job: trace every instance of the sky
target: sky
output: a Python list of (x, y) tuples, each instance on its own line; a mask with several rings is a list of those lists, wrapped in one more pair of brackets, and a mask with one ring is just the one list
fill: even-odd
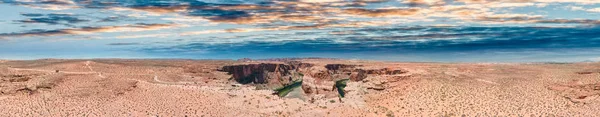
[(99, 58), (228, 59), (249, 58), (253, 59), (314, 57), (352, 59), (417, 62), (567, 62), (600, 61), (600, 0), (0, 0), (0, 59), (31, 59), (54, 58), (80, 59)]

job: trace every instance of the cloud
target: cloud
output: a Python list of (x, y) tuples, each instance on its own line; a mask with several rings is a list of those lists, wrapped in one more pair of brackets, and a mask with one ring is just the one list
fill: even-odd
[(569, 6), (569, 9), (575, 11), (581, 11), (586, 9), (580, 6)]
[[(421, 11), (424, 14), (429, 18), (434, 17), (449, 18), (467, 22), (483, 24), (565, 24), (588, 25), (596, 25), (600, 24), (600, 20), (594, 19), (553, 19), (547, 18), (542, 15), (523, 14), (507, 13), (499, 13), (493, 12), (493, 7), (486, 7), (489, 5), (474, 4), (470, 5), (457, 5), (435, 6), (429, 9), (425, 9)], [(582, 7), (578, 7), (570, 6), (569, 9), (583, 9)], [(533, 6), (537, 6), (537, 4), (528, 4)], [(496, 4), (494, 1), (489, 4)], [(499, 7), (506, 7), (501, 5)]]
[(209, 30), (195, 31), (191, 31), (179, 33), (179, 35), (183, 36), (200, 35), (207, 34), (224, 33), (234, 33), (251, 32), (266, 31), (281, 30), (281, 28), (229, 28), (231, 29), (215, 30)]
[(46, 14), (32, 13), (21, 13), (22, 16), (31, 17), (40, 17), (45, 15)]
[(597, 8), (587, 9), (583, 7), (579, 6), (569, 6), (568, 8), (573, 11), (581, 11), (594, 12), (592, 13), (599, 12), (600, 14), (600, 8)]
[(306, 30), (319, 29), (336, 28), (340, 28), (355, 27), (353, 28), (368, 26), (379, 26), (384, 25), (390, 23), (385, 22), (363, 21), (356, 21), (358, 22), (354, 22), (332, 23), (320, 23), (308, 25), (286, 26), (263, 27), (253, 28), (234, 28), (219, 30), (209, 30), (195, 31), (191, 31), (179, 33), (180, 36), (184, 36), (201, 35), (206, 34), (227, 33), (237, 33), (250, 32), (271, 31), (296, 30)]
[[(154, 54), (162, 54), (167, 53), (175, 55), (182, 55), (203, 56), (205, 55), (185, 54), (188, 52), (194, 52), (200, 50), (207, 53), (215, 53), (212, 55), (237, 55), (241, 56), (256, 55), (264, 56), (275, 55), (282, 53), (297, 55), (320, 53), (331, 53), (338, 54), (364, 52), (369, 54), (396, 55), (404, 55), (408, 53), (415, 53), (460, 52), (473, 52), (478, 54), (491, 52), (511, 52), (534, 51), (550, 52), (563, 49), (573, 49), (588, 50), (591, 48), (597, 48), (600, 43), (594, 40), (598, 39), (600, 28), (549, 28), (527, 27), (438, 27), (417, 26), (413, 27), (396, 27), (388, 28), (374, 27), (342, 30), (346, 32), (336, 32), (332, 34), (322, 30), (302, 31), (310, 36), (294, 33), (286, 34), (276, 33), (261, 33), (261, 35), (229, 38), (222, 36), (201, 38), (187, 43), (173, 43), (172, 45), (150, 46), (146, 46), (142, 51)], [(274, 37), (286, 37), (284, 38), (272, 38)]]
[(226, 33), (229, 31), (223, 30), (206, 30), (202, 31), (193, 31), (183, 32), (178, 35), (184, 36), (197, 35), (207, 34), (220, 33)]
[(66, 25), (70, 26), (75, 23), (87, 22), (90, 21), (90, 20), (78, 18), (77, 16), (69, 14), (56, 14), (53, 13), (49, 14), (21, 14), (21, 15), (29, 17), (32, 17), (22, 20), (17, 20), (17, 22), (26, 23), (42, 23), (52, 25), (58, 25), (58, 24), (62, 25)]
[(532, 23), (551, 24), (569, 24), (590, 25), (600, 25), (600, 20), (590, 19), (545, 19), (544, 17), (537, 15), (516, 14), (492, 14), (494, 15), (489, 15), (478, 17), (475, 19), (481, 21), (485, 21), (489, 23)]
[(300, 0), (301, 2), (316, 3), (321, 3), (336, 2), (340, 2), (344, 0)]
[[(505, 3), (499, 2), (496, 2), (488, 4), (490, 7), (501, 8), (514, 8), (518, 7), (535, 6), (539, 4), (534, 3), (518, 2), (520, 3)], [(542, 6), (544, 6), (544, 4), (540, 4)]]
[(402, 0), (402, 4), (403, 3), (411, 5), (442, 5), (446, 3), (444, 0)]
[(164, 38), (170, 36), (172, 36), (172, 34), (169, 34), (163, 33), (161, 34), (151, 34), (135, 35), (126, 35), (118, 36), (115, 38), (122, 39), (138, 38)]
[(106, 45), (118, 46), (122, 46), (133, 45), (139, 45), (142, 43), (137, 43), (133, 42), (135, 43), (110, 43)]
[[(587, 4), (600, 3), (600, 1), (592, 0), (350, 0), (325, 0), (259, 1), (231, 2), (227, 3), (223, 2), (190, 0), (186, 1), (111, 1), (99, 1), (46, 0), (42, 1), (30, 0), (7, 2), (17, 5), (39, 6), (44, 5), (58, 5), (94, 9), (101, 9), (117, 11), (135, 11), (133, 12), (116, 12), (142, 20), (155, 20), (145, 16), (159, 16), (163, 20), (196, 26), (216, 25), (222, 23), (255, 27), (262, 30), (300, 30), (342, 27), (351, 27), (372, 26), (376, 24), (402, 24), (408, 22), (425, 22), (444, 21), (437, 23), (450, 24), (446, 22), (463, 23), (496, 24), (525, 23), (547, 23), (552, 21), (544, 16), (518, 13), (510, 13), (512, 8), (527, 7), (544, 7), (551, 3), (570, 3)], [(25, 23), (68, 24), (82, 22), (89, 19), (77, 19), (73, 17), (50, 18), (52, 17), (22, 19), (17, 21)], [(201, 34), (227, 31), (216, 31), (195, 31)], [(103, 21), (116, 21), (117, 17), (104, 18)], [(403, 3), (406, 7), (388, 7)], [(599, 11), (600, 9), (589, 9), (589, 13)]]
[(535, 0), (457, 0), (455, 1), (460, 2), (474, 4), (486, 3), (493, 2), (531, 2)]
[(113, 26), (88, 27), (74, 28), (67, 29), (49, 30), (33, 30), (25, 32), (13, 33), (4, 33), (0, 34), (0, 38), (10, 38), (22, 37), (45, 36), (52, 36), (67, 35), (90, 34), (96, 33), (115, 32), (136, 32), (143, 31), (156, 30), (176, 27), (181, 25), (171, 24), (137, 24), (133, 25)]
[(600, 12), (600, 8), (592, 8), (594, 9), (589, 9), (585, 11), (592, 12)]
[(477, 17), (476, 20), (483, 21), (485, 21), (495, 23), (529, 23), (536, 22), (544, 17), (537, 15), (536, 15), (518, 14), (489, 14), (491, 15), (486, 15)]
[(405, 8), (385, 9), (370, 9), (354, 8), (350, 8), (348, 9), (344, 9), (343, 12), (344, 13), (352, 15), (366, 16), (371, 17), (384, 17), (403, 16), (409, 16), (413, 15), (418, 14), (421, 9), (415, 8)]
[(109, 10), (120, 11), (134, 11), (150, 13), (152, 15), (158, 15), (170, 13), (180, 13), (187, 12), (189, 6), (187, 5), (178, 5), (174, 6), (141, 6), (123, 7), (112, 7), (108, 8)]
[(319, 6), (314, 6), (304, 3), (292, 4), (288, 2), (278, 3), (278, 6), (270, 6), (248, 5), (238, 5), (220, 6), (216, 6), (208, 7), (200, 9), (195, 9), (185, 14), (187, 15), (201, 17), (213, 22), (221, 23), (244, 24), (274, 24), (274, 22), (284, 23), (290, 23), (313, 22), (317, 23), (322, 22), (328, 22), (336, 19), (327, 17), (325, 14), (326, 11)]
[[(64, 5), (70, 5), (75, 4), (75, 2), (71, 0), (35, 0), (38, 2), (47, 4), (51, 4)], [(16, 0), (19, 1), (31, 1), (29, 0)]]
[(589, 4), (600, 3), (600, 1), (596, 0), (456, 0), (457, 2), (461, 2), (471, 4), (477, 4), (495, 2), (514, 3), (528, 3), (526, 2), (532, 3), (536, 3), (534, 2), (541, 3), (572, 3)]
[(19, 5), (26, 7), (35, 9), (52, 10), (65, 10), (81, 8), (80, 7), (75, 5), (77, 4), (73, 1), (71, 0), (14, 0), (12, 1), (4, 1), (5, 3), (9, 3)]
[(535, 22), (538, 23), (552, 23), (569, 24), (583, 24), (596, 25), (600, 25), (600, 20), (583, 19), (550, 19), (548, 20), (539, 20)]
[[(149, 15), (156, 16), (167, 13), (173, 13), (183, 15), (190, 17), (195, 17), (192, 19), (202, 18), (212, 22), (219, 23), (246, 24), (265, 24), (275, 22), (285, 23), (316, 22), (320, 23), (335, 20), (326, 16), (334, 15), (329, 13), (334, 13), (339, 10), (338, 8), (328, 7), (330, 3), (342, 3), (338, 1), (321, 2), (301, 1), (275, 1), (263, 4), (225, 4), (193, 3), (187, 3), (160, 5), (149, 4), (137, 6), (124, 6), (110, 7), (107, 9), (118, 11), (143, 11), (151, 14), (138, 14), (142, 17), (145, 15)], [(378, 2), (380, 1), (366, 0), (362, 0), (353, 2), (365, 3)], [(169, 19), (182, 21), (182, 19), (168, 18)]]
[(546, 3), (572, 3), (587, 4), (595, 4), (600, 3), (600, 1), (598, 0), (526, 0), (529, 1), (539, 2)]

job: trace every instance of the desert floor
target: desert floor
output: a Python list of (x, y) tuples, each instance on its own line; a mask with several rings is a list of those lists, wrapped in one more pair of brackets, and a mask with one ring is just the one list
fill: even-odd
[[(197, 116), (212, 117), (267, 116), (302, 116), (306, 117), (327, 116), (484, 116), (600, 116), (600, 63), (406, 63), (350, 60), (330, 60), (308, 59), (298, 61), (315, 64), (344, 64), (361, 65), (365, 68), (397, 68), (408, 72), (398, 75), (370, 75), (362, 81), (350, 81), (346, 89), (348, 93), (341, 103), (335, 93), (327, 93), (310, 95), (313, 99), (281, 98), (273, 94), (272, 90), (258, 88), (252, 84), (240, 84), (232, 80), (230, 74), (218, 70), (223, 66), (240, 64), (277, 63), (270, 61), (185, 60), (132, 60), (122, 59), (74, 60), (44, 59), (46, 60), (0, 60), (0, 116), (125, 116)], [(369, 86), (374, 84), (381, 86), (375, 89)]]

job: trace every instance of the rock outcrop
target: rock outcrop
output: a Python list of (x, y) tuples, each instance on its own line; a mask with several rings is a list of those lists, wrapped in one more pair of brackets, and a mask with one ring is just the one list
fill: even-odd
[(230, 66), (224, 66), (221, 71), (227, 72), (233, 76), (231, 77), (238, 82), (244, 84), (253, 83), (257, 84), (276, 83), (281, 82), (279, 81), (287, 79), (291, 80), (293, 73), (295, 73), (297, 66), (285, 64), (265, 63), (259, 64), (236, 65)]
[[(311, 77), (321, 81), (331, 81), (337, 78), (333, 77), (345, 78), (349, 78), (353, 81), (360, 81), (368, 77), (368, 75), (392, 75), (406, 73), (406, 71), (394, 69), (387, 68), (379, 69), (364, 69), (362, 65), (338, 64), (328, 64), (324, 66), (316, 66), (314, 64), (298, 62), (299, 61), (291, 61), (284, 64), (276, 63), (271, 63), (251, 64), (239, 65), (225, 66), (220, 70), (231, 74), (233, 79), (240, 83), (245, 84), (251, 83), (260, 84), (284, 84), (290, 81), (295, 78), (299, 77), (298, 74), (305, 74)], [(323, 67), (326, 69), (321, 69)]]
[(326, 67), (328, 70), (337, 71), (342, 70), (346, 70), (353, 69), (357, 67), (360, 67), (360, 65), (355, 65), (339, 64), (329, 64), (325, 65), (325, 69)]
[[(249, 64), (234, 65), (228, 66), (223, 66), (220, 71), (226, 72), (232, 76), (230, 78), (242, 84), (258, 84), (257, 87), (263, 87), (260, 89), (273, 89), (288, 85), (296, 80), (303, 80), (304, 82), (298, 90), (302, 90), (300, 94), (297, 90), (293, 97), (299, 97), (304, 100), (304, 96), (327, 95), (333, 94), (331, 88), (335, 80), (344, 79), (348, 78), (352, 81), (361, 81), (368, 78), (379, 78), (386, 77), (386, 75), (393, 75), (406, 73), (406, 71), (397, 69), (387, 68), (365, 68), (361, 65), (341, 64), (334, 64), (318, 65), (293, 61), (289, 61), (284, 63), (271, 63)], [(368, 85), (368, 89), (379, 90), (385, 90), (386, 86), (382, 83), (369, 83), (373, 85)], [(376, 76), (374, 77), (368, 77), (370, 76)]]
[[(327, 64), (325, 67), (327, 68), (329, 75), (329, 76), (335, 74), (343, 74), (348, 75), (351, 80), (354, 81), (360, 81), (368, 77), (368, 75), (392, 75), (406, 73), (406, 71), (390, 69), (391, 68), (375, 69), (371, 69), (357, 68), (363, 66), (359, 65), (355, 65), (337, 64)], [(316, 74), (322, 76), (324, 76), (321, 74)]]

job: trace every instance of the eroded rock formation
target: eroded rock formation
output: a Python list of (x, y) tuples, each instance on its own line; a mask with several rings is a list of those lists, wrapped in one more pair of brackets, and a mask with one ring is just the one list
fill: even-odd
[[(303, 80), (301, 88), (303, 95), (309, 96), (333, 94), (331, 88), (335, 80), (344, 79), (348, 78), (352, 81), (362, 81), (370, 76), (377, 76), (373, 78), (384, 78), (388, 75), (393, 75), (406, 73), (406, 71), (397, 69), (385, 68), (366, 68), (362, 65), (342, 64), (328, 64), (322, 65), (293, 61), (282, 63), (271, 63), (247, 64), (224, 66), (220, 70), (231, 75), (231, 78), (241, 84), (248, 84), (252, 83), (263, 88), (259, 89), (273, 89), (287, 85), (296, 80)], [(375, 85), (368, 85), (369, 89), (380, 90), (386, 89), (383, 82)]]
[(361, 81), (366, 78), (370, 75), (392, 75), (406, 73), (406, 71), (390, 69), (391, 68), (375, 69), (370, 69), (356, 68), (359, 67), (363, 67), (360, 65), (355, 65), (335, 64), (327, 64), (325, 67), (328, 69), (329, 75), (338, 74), (343, 74), (348, 75), (351, 80), (354, 81)]
[(277, 80), (281, 79), (285, 76), (292, 74), (293, 70), (296, 70), (295, 66), (283, 64), (266, 63), (263, 63), (259, 64), (236, 65), (230, 66), (224, 66), (222, 70), (223, 71), (227, 72), (232, 75), (232, 78), (236, 80), (238, 82), (244, 84), (252, 83), (259, 84), (263, 84), (271, 82), (277, 82)]
[(357, 67), (360, 67), (360, 65), (354, 65), (338, 64), (329, 64), (325, 65), (325, 68), (329, 69), (327, 70), (337, 71), (342, 70), (346, 70), (353, 69)]
[[(368, 77), (368, 75), (392, 75), (406, 73), (406, 71), (395, 69), (386, 68), (378, 69), (371, 69), (359, 68), (363, 65), (337, 64), (328, 64), (323, 66), (319, 66), (312, 64), (293, 61), (284, 64), (276, 63), (247, 64), (241, 65), (237, 65), (225, 66), (220, 70), (230, 74), (234, 80), (240, 83), (245, 84), (251, 83), (260, 84), (277, 84), (286, 83), (290, 81), (295, 78), (300, 77), (298, 74), (304, 74), (316, 79), (320, 81), (331, 81), (337, 78), (333, 77), (340, 77), (349, 78), (353, 81), (360, 81)], [(319, 67), (324, 68), (326, 69), (317, 68)]]

